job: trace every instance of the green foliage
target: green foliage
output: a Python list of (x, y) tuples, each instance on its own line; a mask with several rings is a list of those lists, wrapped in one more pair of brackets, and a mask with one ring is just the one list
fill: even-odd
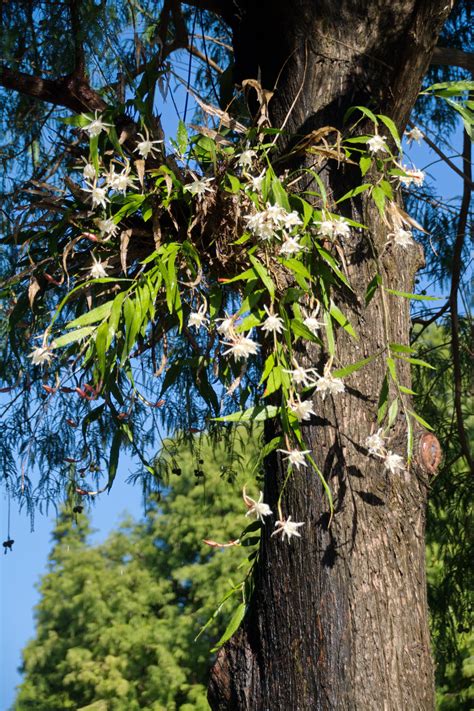
[[(54, 546), (50, 556), (48, 573), (43, 577), (40, 587), (42, 597), (36, 611), (37, 626), (35, 638), (24, 650), (24, 678), (14, 706), (16, 711), (33, 708), (37, 711), (57, 709), (102, 708), (108, 711), (131, 711), (142, 708), (158, 711), (201, 711), (208, 709), (205, 690), (210, 659), (209, 649), (215, 644), (231, 617), (234, 604), (232, 596), (221, 606), (222, 597), (240, 580), (230, 576), (244, 576), (250, 548), (235, 546), (224, 552), (206, 545), (202, 540), (211, 537), (223, 542), (237, 538), (248, 521), (240, 494), (245, 483), (255, 489), (246, 474), (257, 453), (257, 436), (251, 438), (242, 426), (236, 432), (235, 451), (238, 459), (230, 460), (227, 442), (216, 443), (203, 436), (198, 442), (199, 454), (166, 442), (177, 467), (170, 489), (150, 507), (141, 523), (125, 522), (102, 545), (87, 545), (88, 526), (85, 514), (79, 514), (75, 522), (68, 511), (63, 510), (53, 535)], [(211, 622), (195, 641), (197, 634), (210, 618)]]
[[(454, 410), (453, 371), (449, 348), (450, 335), (449, 324), (433, 325), (423, 333), (420, 342), (420, 350), (435, 369), (435, 375), (422, 368), (415, 368), (414, 388), (419, 394), (417, 398), (419, 410), (431, 423), (443, 446), (443, 460), (430, 492), (427, 525), (427, 570), (432, 639), (436, 668), (438, 707), (440, 711), (469, 710), (474, 700), (474, 634), (472, 630), (472, 591), (474, 586), (472, 562), (474, 555), (473, 541), (470, 532), (472, 528), (472, 473), (462, 453)], [(462, 404), (469, 439), (473, 442), (474, 430), (472, 399), (468, 394), (472, 376), (469, 345), (471, 338), (470, 319), (465, 317), (461, 324), (463, 390), (465, 394)]]

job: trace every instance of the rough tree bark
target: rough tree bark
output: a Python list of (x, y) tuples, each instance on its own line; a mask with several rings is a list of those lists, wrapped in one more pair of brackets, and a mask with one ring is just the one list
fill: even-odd
[[(377, 399), (386, 368), (382, 359), (351, 377), (344, 397), (315, 401), (316, 415), (306, 429), (306, 436), (331, 486), (335, 501), (335, 517), (328, 528), (328, 505), (318, 479), (310, 471), (295, 473), (285, 491), (281, 508), (295, 520), (305, 522), (303, 537), (286, 545), (271, 537), (270, 525), (264, 527), (254, 596), (242, 627), (219, 653), (210, 678), (209, 697), (213, 710), (291, 711), (372, 709), (376, 711), (431, 710), (434, 705), (433, 675), (427, 619), (424, 560), (424, 521), (430, 465), (418, 455), (406, 476), (388, 476), (376, 461), (368, 457), (362, 445), (375, 424)], [(273, 126), (285, 126), (285, 143), (326, 125), (342, 128), (342, 117), (349, 106), (363, 105), (390, 116), (403, 131), (450, 5), (444, 0), (295, 0), (291, 3), (276, 0), (257, 3), (237, 2), (221, 13), (233, 27), (237, 79), (258, 78), (265, 89), (276, 90), (269, 105)], [(385, 284), (400, 291), (412, 291), (414, 276), (422, 261), (421, 249), (385, 249), (377, 267), (367, 239), (358, 234), (344, 251), (354, 293), (339, 294), (340, 302), (359, 335), (358, 342), (340, 333), (336, 349), (344, 366), (380, 350), (389, 342), (408, 343), (410, 326), (409, 305), (400, 298), (377, 295), (366, 310), (363, 299), (367, 285), (380, 267)], [(346, 215), (367, 225), (376, 251), (381, 253), (389, 231), (370, 202), (358, 196), (346, 210)], [(334, 163), (323, 170), (324, 179), (335, 200), (360, 181), (356, 171), (338, 169)], [(266, 463), (265, 499), (274, 509), (286, 471), (277, 455)], [(407, 437), (403, 418), (398, 418), (389, 446), (403, 456)], [(301, 355), (302, 362), (320, 369), (325, 360), (316, 348)], [(402, 382), (409, 386), (409, 369), (399, 369)]]

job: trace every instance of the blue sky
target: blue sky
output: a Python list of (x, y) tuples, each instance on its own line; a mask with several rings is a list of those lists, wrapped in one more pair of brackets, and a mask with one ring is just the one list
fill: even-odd
[[(1, 649), (0, 711), (7, 711), (14, 699), (15, 687), (21, 680), (17, 670), (21, 660), (21, 649), (34, 634), (34, 607), (39, 598), (35, 586), (45, 571), (50, 545), (50, 537), (55, 518), (52, 509), (49, 516), (36, 515), (32, 532), (30, 519), (26, 512), (20, 512), (12, 503), (10, 533), (15, 542), (12, 551), (1, 555), (0, 567)], [(138, 518), (144, 510), (140, 488), (124, 483), (133, 468), (132, 463), (124, 458), (119, 469), (111, 494), (101, 494), (92, 511), (92, 525), (97, 531), (93, 541), (102, 541), (119, 522), (126, 512)], [(429, 165), (428, 172), (437, 182), (439, 193), (450, 198), (460, 193), (462, 187), (460, 179), (440, 163), (437, 156), (423, 146), (414, 145), (408, 150), (405, 161), (412, 161), (419, 169)], [(3, 493), (0, 502), (2, 541), (7, 537), (7, 502)], [(167, 108), (164, 117), (165, 128), (173, 135), (176, 117), (171, 108)], [(452, 137), (453, 146), (460, 146), (461, 131)], [(180, 105), (184, 104), (182, 90), (179, 94)], [(453, 161), (460, 165), (460, 161), (455, 157)], [(447, 296), (438, 292), (436, 296)], [(188, 114), (189, 121), (192, 110)]]

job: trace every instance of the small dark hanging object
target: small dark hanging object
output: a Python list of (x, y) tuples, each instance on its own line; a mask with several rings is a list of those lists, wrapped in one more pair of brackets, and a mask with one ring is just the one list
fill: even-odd
[(75, 514), (80, 514), (83, 512), (83, 508), (85, 508), (81, 505), (76, 505), (75, 507), (74, 505), (73, 512)]
[(12, 551), (12, 547), (14, 543), (14, 540), (10, 538), (6, 539), (2, 544), (4, 548), (4, 554), (6, 554), (8, 550)]

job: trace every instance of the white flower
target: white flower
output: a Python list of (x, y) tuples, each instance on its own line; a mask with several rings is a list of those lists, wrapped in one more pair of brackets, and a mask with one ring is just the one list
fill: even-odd
[(101, 206), (101, 207), (105, 208), (107, 202), (111, 202), (107, 196), (107, 191), (105, 187), (100, 187), (94, 182), (93, 184), (87, 183), (89, 187), (84, 189), (85, 192), (89, 192), (91, 194), (92, 204), (93, 207)]
[(227, 337), (234, 335), (234, 318), (226, 315), (226, 318), (216, 319), (221, 322), (216, 329), (218, 333)]
[(285, 256), (290, 256), (298, 253), (305, 248), (298, 242), (298, 237), (287, 237), (284, 242), (280, 249), (279, 254)]
[(93, 255), (93, 265), (89, 272), (89, 276), (95, 279), (107, 277), (107, 273), (105, 268), (104, 263), (96, 259)]
[(250, 186), (254, 191), (259, 192), (261, 191), (262, 185), (265, 178), (265, 169), (258, 177), (248, 176)]
[(243, 498), (244, 502), (248, 509), (246, 516), (253, 516), (257, 519), (264, 523), (264, 516), (272, 515), (272, 511), (268, 504), (263, 503), (263, 492), (259, 492), (259, 497), (258, 501), (256, 501), (247, 495), (244, 486), (243, 493)]
[(405, 470), (404, 461), (400, 455), (392, 453), (391, 451), (388, 451), (386, 455), (384, 460), (384, 464), (385, 468), (389, 470), (391, 474), (396, 474), (398, 470), (403, 471)]
[(278, 529), (272, 533), (272, 536), (282, 533), (282, 538), (284, 541), (286, 535), (288, 542), (292, 536), (301, 537), (301, 535), (298, 530), (298, 528), (304, 525), (304, 522), (295, 522), (291, 521), (291, 516), (288, 516), (288, 519), (277, 520), (274, 527)]
[(338, 237), (342, 239), (347, 238), (351, 236), (351, 227), (343, 218), (336, 220), (323, 220), (318, 226), (318, 233), (331, 239)]
[(385, 450), (384, 445), (383, 428), (378, 428), (377, 432), (367, 437), (365, 441), (365, 445), (368, 450), (369, 454), (371, 454), (379, 456), (383, 456)]
[(249, 337), (251, 332), (249, 332), (248, 336), (238, 334), (229, 342), (224, 342), (224, 344), (230, 347), (222, 355), (233, 355), (234, 360), (247, 359), (252, 355), (256, 355), (260, 346)]
[(135, 177), (130, 176), (130, 166), (128, 165), (119, 173), (115, 173), (115, 166), (112, 166), (111, 170), (107, 175), (107, 186), (112, 189), (125, 195), (127, 189), (135, 187), (134, 186)]
[(393, 240), (395, 244), (403, 248), (407, 248), (413, 245), (412, 232), (408, 230), (398, 227), (393, 234)]
[(266, 333), (275, 333), (279, 334), (284, 330), (284, 323), (282, 318), (273, 314), (264, 304), (264, 309), (267, 314), (267, 318), (266, 319), (261, 326), (262, 331)]
[(95, 113), (95, 117), (92, 121), (85, 114), (81, 115), (91, 121), (89, 124), (83, 127), (83, 130), (88, 133), (91, 138), (99, 135), (103, 131), (112, 126), (111, 124), (104, 123), (100, 117), (98, 110)]
[(275, 234), (275, 227), (273, 221), (269, 220), (264, 212), (259, 212), (252, 215), (246, 216), (244, 218), (247, 222), (247, 228), (258, 237), (264, 240), (271, 239)]
[(290, 398), (288, 402), (288, 406), (291, 412), (296, 416), (299, 421), (305, 421), (311, 419), (311, 415), (315, 415), (313, 408), (313, 404), (311, 400), (301, 401), (298, 395), (296, 399)]
[(276, 450), (289, 456), (284, 458), (284, 459), (289, 461), (290, 464), (294, 466), (298, 469), (302, 466), (307, 466), (305, 459), (305, 455), (311, 453), (311, 450), (296, 450), (298, 449), (288, 451), (283, 449)]
[(317, 320), (317, 313), (318, 312), (314, 311), (310, 314), (309, 314), (302, 309), (302, 313), (304, 317), (303, 323), (315, 336), (317, 333), (324, 324), (324, 323)]
[(403, 165), (402, 168), (406, 174), (398, 176), (399, 182), (407, 186), (413, 183), (417, 186), (420, 186), (424, 183), (425, 175), (423, 171), (416, 169), (409, 169)]
[(301, 219), (296, 211), (294, 211), (285, 214), (280, 217), (280, 221), (286, 230), (290, 231), (294, 227), (302, 225), (303, 223)]
[(95, 180), (97, 175), (96, 172), (95, 167), (90, 163), (86, 163), (83, 169), (83, 176), (86, 181), (93, 181)]
[(342, 392), (344, 392), (345, 388), (344, 384), (340, 378), (335, 378), (328, 372), (323, 375), (324, 376), (320, 376), (316, 384), (316, 390), (322, 394), (323, 401), (328, 393), (332, 395)]
[(316, 372), (313, 368), (306, 369), (298, 365), (297, 361), (293, 361), (295, 366), (295, 368), (291, 370), (284, 369), (283, 372), (290, 374), (293, 384), (298, 385), (302, 385), (305, 387), (309, 387), (315, 384), (314, 376)]
[(119, 229), (118, 224), (117, 226), (112, 218), (105, 219), (100, 219), (94, 220), (101, 235), (109, 236), (113, 237)]
[(405, 132), (406, 137), (410, 145), (411, 141), (415, 141), (419, 143), (420, 141), (424, 136), (423, 132), (417, 127), (415, 126), (414, 128), (409, 131)]
[(237, 160), (237, 164), (244, 169), (251, 166), (253, 159), (257, 157), (257, 153), (253, 150), (244, 150), (240, 155)]
[(375, 155), (379, 153), (388, 153), (388, 147), (384, 138), (378, 135), (375, 135), (367, 141), (367, 145), (368, 149), (371, 154)]
[(32, 350), (28, 357), (32, 359), (32, 365), (41, 365), (45, 363), (49, 363), (54, 356), (49, 347), (44, 346), (42, 347), (37, 347)]
[(198, 331), (201, 327), (205, 326), (208, 321), (206, 314), (207, 307), (204, 303), (197, 312), (192, 312), (189, 317), (188, 322), (188, 327), (195, 327)]
[(207, 192), (212, 192), (213, 188), (210, 184), (213, 178), (208, 178), (206, 179), (196, 179), (192, 182), (184, 186), (183, 190), (190, 193), (191, 195), (201, 197)]
[(153, 141), (149, 139), (149, 134), (147, 128), (145, 128), (146, 137), (139, 133), (137, 134), (141, 141), (137, 143), (136, 147), (134, 150), (139, 153), (140, 157), (146, 160), (150, 154), (153, 157), (157, 153), (158, 149), (153, 147), (164, 142), (161, 140), (157, 140)]

